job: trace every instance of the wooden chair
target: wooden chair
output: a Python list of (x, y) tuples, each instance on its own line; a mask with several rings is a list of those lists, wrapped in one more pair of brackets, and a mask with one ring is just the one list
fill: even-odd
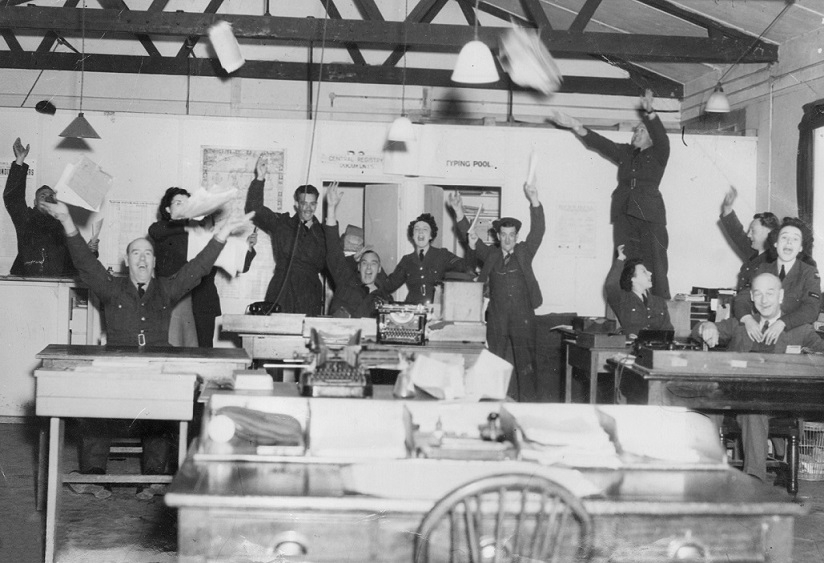
[[(767, 458), (767, 468), (776, 470), (779, 476), (789, 493), (795, 495), (798, 491), (799, 451), (799, 446), (801, 421), (797, 418), (784, 416), (770, 418), (768, 436), (772, 438), (786, 439), (787, 444), (784, 459), (777, 459)], [(726, 445), (726, 441), (730, 439), (737, 440), (742, 432), (734, 417), (725, 417), (721, 429), (721, 435), (722, 445)], [(740, 453), (740, 448), (736, 442), (733, 446), (734, 455), (730, 459), (730, 464), (739, 468), (743, 465)]]
[(415, 538), (415, 563), (438, 561), (482, 563), (503, 563), (521, 561), (579, 562), (588, 560), (592, 551), (592, 520), (579, 499), (566, 489), (549, 479), (529, 474), (503, 474), (484, 477), (458, 487), (439, 500), (422, 520)]

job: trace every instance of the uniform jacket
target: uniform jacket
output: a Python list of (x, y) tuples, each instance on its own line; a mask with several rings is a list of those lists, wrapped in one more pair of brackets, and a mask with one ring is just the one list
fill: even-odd
[[(279, 301), (282, 307), (282, 312), (317, 315), (321, 313), (323, 301), (323, 289), (319, 277), (325, 268), (326, 248), (323, 228), (317, 221), (313, 221), (311, 228), (307, 229), (296, 214), (291, 216), (287, 213), (276, 213), (264, 205), (263, 180), (253, 180), (247, 193), (246, 212), (255, 211), (254, 224), (268, 233), (271, 238), (273, 256), (275, 260), (275, 270), (266, 293), (266, 301), (274, 302), (281, 290), (291, 258), (292, 263), (288, 281)], [(298, 243), (293, 257), (292, 252), (297, 233)]]
[[(719, 343), (725, 344), (729, 351), (744, 352), (785, 353), (788, 346), (794, 345), (801, 346), (815, 352), (824, 352), (824, 342), (815, 331), (811, 324), (804, 324), (790, 330), (786, 330), (781, 333), (773, 346), (768, 346), (753, 342), (748, 336), (745, 325), (733, 317), (716, 323), (719, 334)], [(693, 328), (692, 335), (693, 340), (700, 341), (699, 330), (700, 323)], [(760, 316), (756, 312), (755, 319), (760, 322)]]
[(77, 273), (66, 246), (64, 229), (60, 222), (52, 217), (27, 206), (25, 202), (28, 164), (19, 165), (13, 161), (10, 170), (3, 196), (5, 206), (15, 227), (18, 253), (10, 271), (11, 275), (32, 276), (53, 276), (72, 277)]
[(623, 213), (653, 223), (666, 224), (666, 214), (664, 202), (659, 187), (670, 153), (669, 141), (664, 127), (657, 115), (651, 118), (642, 113), (642, 119), (654, 144), (641, 152), (630, 144), (618, 144), (588, 129), (586, 135), (579, 137), (585, 145), (593, 149), (618, 166), (618, 185), (612, 195), (610, 217), (613, 222)]
[[(784, 298), (781, 306), (782, 314), (781, 320), (785, 323), (786, 331), (805, 324), (811, 324), (817, 320), (820, 312), (821, 302), (821, 295), (820, 278), (817, 268), (797, 258), (789, 272), (785, 272), (785, 278), (782, 283)], [(733, 302), (733, 314), (738, 321), (745, 316), (756, 313), (750, 295), (750, 283), (745, 287), (739, 290)], [(764, 261), (752, 271), (750, 281), (761, 273), (769, 273), (778, 274), (777, 261), (771, 262)]]
[[(188, 233), (186, 229), (187, 221), (178, 221), (160, 220), (150, 226), (148, 232), (155, 244), (156, 272), (157, 277), (165, 277), (170, 276), (179, 270), (187, 262), (188, 248)], [(216, 317), (222, 314), (220, 299), (215, 283), (216, 267), (212, 269), (191, 292), (193, 315), (198, 316)]]
[(211, 269), (224, 245), (213, 238), (202, 251), (172, 276), (153, 278), (141, 299), (135, 286), (128, 277), (116, 277), (108, 273), (104, 267), (94, 256), (78, 233), (66, 238), (68, 247), (81, 279), (97, 296), (103, 305), (108, 345), (121, 346), (135, 346), (139, 344), (137, 335), (144, 334), (146, 346), (169, 346), (168, 335), (172, 309), (179, 299), (192, 290)]
[[(516, 260), (524, 275), (529, 295), (529, 302), (534, 310), (542, 305), (542, 294), (532, 267), (534, 257), (541, 243), (546, 230), (544, 210), (543, 206), (534, 207), (530, 205), (530, 231), (525, 241), (517, 243), (513, 251), (512, 258)], [(492, 247), (479, 240), (473, 253), (483, 264), (478, 280), (486, 283), (490, 273), (503, 261), (503, 254), (499, 247)], [(465, 217), (457, 226), (463, 235), (467, 234), (470, 226), (468, 221)]]
[(448, 272), (466, 272), (469, 268), (470, 262), (457, 256), (448, 250), (430, 246), (424, 256), (423, 262), (419, 259), (418, 251), (403, 256), (393, 272), (387, 278), (384, 289), (389, 295), (406, 283), (408, 290), (406, 302), (416, 304), (432, 303), (434, 299), (435, 285), (442, 282)]
[(605, 285), (605, 289), (608, 303), (616, 315), (624, 333), (628, 335), (633, 334), (638, 335), (642, 329), (669, 330), (673, 329), (666, 300), (653, 294), (648, 294), (648, 303), (645, 305), (641, 297), (632, 291), (626, 291), (620, 287), (620, 278), (625, 261), (616, 259), (609, 271)]
[(734, 211), (725, 216), (721, 216), (719, 222), (732, 243), (734, 248), (739, 256), (744, 262), (739, 270), (737, 278), (736, 291), (740, 291), (744, 288), (749, 288), (754, 271), (766, 260), (767, 256), (766, 252), (759, 253), (752, 248), (751, 243)]
[(345, 257), (339, 234), (339, 227), (324, 225), (325, 234), (327, 267), (335, 285), (335, 291), (330, 307), (330, 315), (339, 316), (347, 314), (352, 317), (375, 317), (377, 313), (377, 306), (390, 300), (389, 294), (379, 288), (372, 292), (360, 282), (359, 274), (355, 274), (349, 262)]

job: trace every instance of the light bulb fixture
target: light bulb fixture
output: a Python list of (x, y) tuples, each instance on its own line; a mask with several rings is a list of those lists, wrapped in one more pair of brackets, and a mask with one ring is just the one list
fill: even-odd
[(785, 13), (793, 5), (794, 1), (787, 1), (784, 7), (754, 41), (750, 45), (747, 49), (743, 51), (736, 61), (726, 69), (719, 79), (712, 93), (708, 99), (704, 109), (705, 113), (729, 113), (731, 109), (729, 101), (723, 90), (722, 84), (724, 79), (757, 44), (762, 38)]
[(705, 106), (705, 112), (710, 113), (729, 113), (731, 108), (730, 107), (729, 101), (720, 83), (716, 85), (716, 86), (713, 92), (708, 99)]
[(60, 137), (73, 138), (89, 138), (100, 139), (99, 135), (88, 122), (84, 117), (83, 108), (84, 75), (85, 59), (85, 18), (86, 2), (84, 0), (81, 11), (81, 78), (79, 114), (59, 135)]
[(474, 39), (462, 47), (451, 77), (452, 81), (471, 84), (481, 84), (497, 82), (499, 77), (492, 54), (488, 46), (478, 39), (478, 0), (476, 0), (474, 14)]
[(391, 142), (404, 143), (414, 142), (415, 138), (414, 126), (405, 111), (405, 92), (406, 78), (407, 56), (407, 24), (406, 19), (408, 19), (408, 0), (405, 0), (405, 7), (404, 30), (404, 48), (402, 78), (402, 107), (401, 116), (395, 119), (388, 130), (387, 140)]

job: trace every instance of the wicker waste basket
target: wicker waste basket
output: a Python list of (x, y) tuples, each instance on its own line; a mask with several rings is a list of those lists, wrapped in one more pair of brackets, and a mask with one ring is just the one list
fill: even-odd
[(802, 427), (802, 434), (799, 445), (799, 465), (798, 478), (801, 480), (812, 481), (819, 481), (824, 480), (824, 422), (808, 422), (804, 421)]

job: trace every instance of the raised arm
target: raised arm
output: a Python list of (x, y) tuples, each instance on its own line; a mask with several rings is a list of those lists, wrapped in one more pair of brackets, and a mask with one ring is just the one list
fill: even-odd
[(530, 215), (531, 221), (529, 234), (526, 239), (525, 243), (531, 255), (536, 253), (541, 243), (546, 230), (544, 210), (539, 199), (538, 191), (536, 185), (529, 183), (524, 183), (524, 192), (530, 203)]
[(11, 218), (14, 225), (18, 228), (25, 222), (27, 214), (27, 207), (25, 202), (26, 188), (26, 180), (27, 172), (29, 167), (24, 161), (29, 152), (30, 145), (23, 146), (20, 138), (17, 138), (13, 145), (13, 149), (15, 156), (15, 160), (12, 164), (9, 173), (3, 195), (4, 204)]
[(268, 166), (265, 159), (262, 154), (258, 159), (255, 166), (255, 177), (248, 188), (245, 208), (245, 212), (255, 212), (255, 224), (271, 232), (277, 219), (275, 213), (269, 208), (264, 205), (264, 191), (265, 177), (267, 172)]
[(626, 257), (624, 253), (624, 245), (617, 246), (617, 256), (612, 265), (608, 273), (605, 283), (605, 291), (608, 303), (613, 310), (617, 311), (617, 305), (621, 298), (623, 291), (620, 286), (620, 278), (625, 262)]
[(336, 210), (344, 194), (339, 190), (337, 182), (330, 184), (326, 191), (327, 209), (326, 222), (324, 226), (326, 250), (326, 263), (338, 291), (346, 285), (358, 285), (359, 281), (350, 266), (346, 262), (344, 250), (340, 240), (340, 234), (336, 214)]

